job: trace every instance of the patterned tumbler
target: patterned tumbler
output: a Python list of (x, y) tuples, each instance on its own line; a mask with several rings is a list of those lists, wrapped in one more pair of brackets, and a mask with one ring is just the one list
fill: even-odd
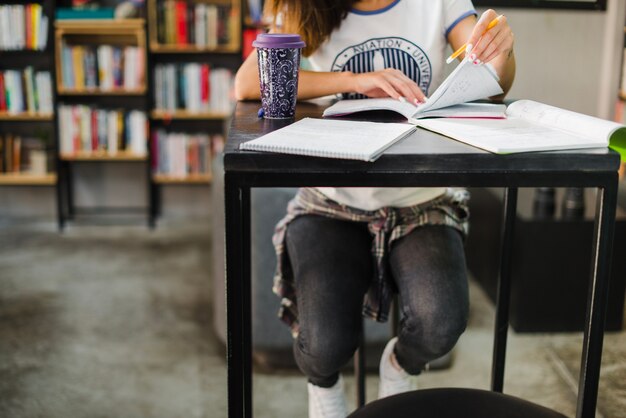
[(294, 118), (297, 98), (298, 78), (301, 55), (301, 50), (305, 45), (298, 34), (259, 34), (252, 45), (257, 48), (261, 98), (265, 118), (276, 119)]

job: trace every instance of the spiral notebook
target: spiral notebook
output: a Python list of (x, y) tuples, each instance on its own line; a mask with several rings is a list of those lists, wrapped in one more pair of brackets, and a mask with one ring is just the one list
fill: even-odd
[(333, 120), (305, 118), (294, 123), (253, 140), (240, 144), (240, 150), (261, 151), (320, 157), (374, 161), (389, 147), (414, 131), (416, 126), (402, 123), (381, 123), (357, 121)]

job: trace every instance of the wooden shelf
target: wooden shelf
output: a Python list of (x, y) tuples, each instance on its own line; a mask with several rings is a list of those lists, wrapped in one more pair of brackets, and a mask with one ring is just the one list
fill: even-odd
[(153, 175), (153, 180), (155, 183), (162, 184), (210, 184), (212, 180), (211, 174), (198, 174), (190, 175), (183, 177), (178, 177), (160, 174)]
[(64, 33), (81, 34), (85, 33), (90, 34), (109, 33), (113, 32), (114, 33), (119, 30), (135, 30), (143, 28), (145, 21), (144, 19), (66, 19), (62, 20), (55, 20), (55, 28), (64, 32)]
[(0, 186), (14, 185), (25, 186), (53, 186), (56, 184), (57, 178), (56, 174), (52, 173), (44, 175), (35, 175), (27, 173), (0, 173)]
[(40, 49), (22, 49), (4, 50), (0, 49), (0, 54), (44, 54), (48, 52), (47, 48), (42, 50)]
[(121, 162), (126, 161), (143, 161), (147, 160), (147, 155), (140, 155), (122, 151), (112, 155), (99, 151), (97, 152), (80, 152), (72, 154), (61, 154), (60, 156), (61, 160), (68, 161), (117, 161)]
[(184, 110), (168, 111), (164, 110), (153, 110), (150, 115), (153, 120), (225, 120), (229, 118), (231, 114), (219, 112), (201, 112), (197, 113), (191, 112)]
[(135, 96), (144, 95), (146, 90), (144, 86), (143, 88), (128, 90), (130, 89), (115, 89), (111, 90), (91, 89), (72, 89), (58, 88), (58, 95), (82, 95), (105, 96)]
[(53, 114), (29, 113), (23, 113), (13, 114), (6, 112), (0, 112), (0, 121), (30, 121), (34, 122), (39, 121), (53, 121)]
[(157, 54), (185, 54), (192, 53), (190, 54), (213, 53), (240, 53), (238, 46), (226, 45), (212, 48), (206, 47), (199, 47), (195, 45), (162, 44), (154, 43), (150, 43), (150, 52)]

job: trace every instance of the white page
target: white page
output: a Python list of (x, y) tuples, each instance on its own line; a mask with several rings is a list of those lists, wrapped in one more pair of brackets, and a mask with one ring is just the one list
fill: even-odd
[(592, 148), (606, 146), (606, 141), (599, 141), (588, 136), (568, 132), (516, 117), (510, 117), (506, 119), (484, 119), (480, 120), (464, 119), (422, 119), (416, 122), (418, 126), (444, 135), (473, 146), (497, 153), (513, 153), (518, 152)]
[(391, 123), (383, 123), (306, 118), (241, 145), (239, 149), (246, 150), (267, 151), (274, 152), (335, 158), (360, 159), (358, 160), (372, 161), (385, 149), (414, 130), (414, 126), (409, 124)]
[(323, 117), (334, 116), (340, 116), (363, 111), (380, 110), (387, 110), (394, 111), (402, 115), (408, 119), (410, 119), (416, 109), (415, 105), (390, 98), (374, 98), (370, 99), (341, 100), (324, 110)]
[(414, 119), (434, 117), (463, 118), (506, 118), (506, 105), (502, 104), (484, 103), (462, 103), (439, 109), (434, 109), (419, 113), (410, 118), (409, 122), (413, 123)]
[(390, 98), (376, 98), (370, 99), (340, 100), (323, 111), (323, 117), (341, 116), (359, 112), (377, 110), (385, 110), (394, 111), (403, 116), (411, 123), (414, 117), (418, 118), (431, 117), (487, 117), (502, 118), (506, 117), (506, 106), (502, 104), (480, 103), (463, 103), (440, 109), (435, 109), (413, 115), (417, 108), (409, 103), (403, 102)]
[(544, 125), (562, 129), (574, 134), (594, 139), (608, 145), (610, 136), (618, 129), (625, 127), (618, 123), (555, 107), (545, 104), (529, 100), (520, 100), (511, 104), (507, 109), (507, 114), (513, 117), (521, 118)]
[(465, 58), (457, 67), (444, 81), (441, 85), (427, 100), (424, 104), (418, 106), (415, 115), (428, 110), (433, 110), (471, 101), (482, 99), (504, 93), (500, 85), (499, 86), (498, 78), (495, 72), (489, 64), (479, 65), (475, 65)]

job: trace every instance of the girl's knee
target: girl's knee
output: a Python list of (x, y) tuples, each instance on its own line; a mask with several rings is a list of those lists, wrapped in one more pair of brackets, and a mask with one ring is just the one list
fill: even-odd
[(358, 345), (358, 337), (352, 337), (349, 335), (332, 335), (328, 333), (305, 338), (302, 334), (294, 341), (294, 353), (297, 363), (300, 368), (307, 376), (312, 377), (321, 378), (331, 376), (347, 363), (353, 355)]
[(447, 312), (437, 314), (425, 315), (420, 318), (407, 318), (401, 334), (407, 347), (413, 347), (413, 350), (420, 353), (420, 357), (429, 357), (429, 361), (442, 356), (451, 351), (466, 328), (468, 320), (468, 316), (467, 311), (463, 310)]

